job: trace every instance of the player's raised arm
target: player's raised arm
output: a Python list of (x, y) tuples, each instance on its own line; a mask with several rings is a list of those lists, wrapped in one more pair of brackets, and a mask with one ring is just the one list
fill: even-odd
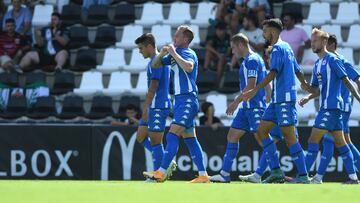
[(168, 46), (164, 46), (160, 52), (153, 61), (151, 65), (152, 68), (159, 68), (163, 66), (162, 59), (163, 61), (163, 57), (167, 54), (168, 54)]
[(177, 63), (182, 69), (189, 73), (192, 72), (192, 71), (194, 67), (194, 62), (189, 60), (186, 60), (176, 52), (175, 48), (173, 44), (170, 44), (168, 47), (168, 51), (169, 53)]

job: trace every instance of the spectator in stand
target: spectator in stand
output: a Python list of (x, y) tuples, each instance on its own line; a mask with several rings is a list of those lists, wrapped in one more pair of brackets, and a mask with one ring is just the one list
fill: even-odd
[[(16, 23), (15, 25), (15, 20), (10, 18), (5, 21), (6, 32), (1, 33), (0, 38), (0, 64), (2, 68), (8, 71), (9, 71), (15, 68), (15, 64), (17, 64), (26, 51), (30, 50), (31, 46), (31, 42), (25, 37), (16, 32), (15, 31)], [(16, 71), (22, 73), (21, 69), (16, 70)]]
[(205, 60), (204, 65), (204, 69), (208, 69), (211, 63), (215, 61), (216, 63), (217, 78), (217, 82), (219, 83), (221, 79), (223, 73), (224, 67), (231, 54), (230, 43), (230, 36), (227, 32), (227, 25), (223, 22), (218, 22), (216, 26), (216, 31), (214, 36), (210, 37), (207, 39), (206, 48)]
[(271, 8), (267, 0), (236, 0), (235, 3), (235, 11), (233, 12), (232, 21), (232, 26), (238, 26), (244, 16), (251, 12), (257, 14), (257, 16), (258, 24), (261, 25), (264, 20), (268, 17), (272, 16)]
[(138, 108), (134, 105), (130, 104), (126, 107), (125, 113), (125, 117), (120, 119), (119, 121), (113, 121), (112, 120), (111, 125), (122, 126), (137, 126), (139, 125), (139, 121), (141, 117), (141, 115)]
[(304, 49), (306, 48), (310, 48), (311, 46), (311, 42), (308, 35), (307, 34), (303, 29), (295, 26), (296, 22), (296, 19), (294, 15), (290, 13), (286, 13), (288, 14), (284, 14), (282, 19), (284, 27), (283, 31), (280, 34), (281, 39), (286, 42), (290, 45), (297, 59), (298, 64), (299, 62), (300, 64), (304, 53)]
[(243, 23), (243, 28), (239, 31), (244, 34), (248, 37), (250, 45), (254, 50), (262, 55), (263, 51), (264, 51), (265, 41), (262, 35), (263, 35), (263, 30), (258, 27), (258, 23), (256, 14), (252, 12), (249, 12), (248, 14), (244, 16)]
[(6, 11), (6, 7), (3, 0), (0, 0), (0, 26), (2, 29), (3, 25), (3, 19)]
[(112, 3), (112, 0), (83, 0), (82, 8), (85, 10), (87, 10), (91, 7), (89, 6), (96, 5), (108, 5)]
[(231, 35), (232, 35), (238, 32), (238, 24), (237, 24), (234, 29), (232, 25), (231, 27), (232, 17), (233, 13), (235, 9), (235, 1), (233, 0), (221, 0), (217, 6), (217, 10), (216, 17), (215, 21), (210, 21), (213, 25), (217, 23), (218, 22), (224, 22), (229, 25), (230, 25), (230, 31)]
[(36, 65), (39, 64), (48, 71), (57, 71), (61, 70), (66, 63), (68, 59), (69, 55), (66, 47), (69, 41), (68, 30), (62, 26), (61, 21), (61, 17), (59, 13), (53, 12), (51, 19), (51, 26), (45, 27), (40, 30), (36, 30), (36, 36), (37, 46), (40, 49), (28, 52), (21, 60), (19, 65), (22, 70), (26, 71), (30, 70), (32, 65)]
[(9, 10), (5, 15), (3, 21), (3, 30), (5, 30), (5, 21), (10, 18), (14, 19), (15, 21), (16, 27), (15, 31), (21, 35), (27, 36), (30, 40), (32, 35), (31, 30), (32, 13), (31, 12), (27, 7), (23, 7), (22, 4), (21, 0), (12, 0), (12, 3), (13, 9)]
[(219, 129), (217, 128), (223, 126), (223, 125), (220, 119), (214, 115), (215, 110), (213, 104), (210, 102), (205, 102), (201, 105), (201, 109), (204, 114), (204, 115), (199, 118), (201, 127), (202, 126), (208, 126), (212, 128), (214, 130)]

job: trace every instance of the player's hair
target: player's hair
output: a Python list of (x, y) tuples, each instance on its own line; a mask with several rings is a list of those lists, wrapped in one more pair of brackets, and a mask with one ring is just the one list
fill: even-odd
[(281, 32), (283, 29), (283, 25), (280, 19), (278, 18), (271, 18), (273, 19), (268, 19), (263, 21), (262, 25), (265, 26), (265, 25), (276, 29)]
[(61, 14), (57, 12), (54, 12), (50, 15), (55, 16), (60, 20), (62, 19), (61, 16)]
[(151, 46), (155, 47), (155, 40), (154, 36), (150, 33), (145, 33), (139, 37), (135, 40), (135, 44), (143, 44), (145, 46), (151, 45)]
[(186, 25), (181, 25), (176, 29), (182, 31), (183, 35), (188, 39), (188, 43), (190, 44), (194, 38), (194, 33), (191, 28), (190, 26)]
[(312, 31), (312, 35), (315, 35), (320, 37), (324, 39), (328, 39), (329, 38), (329, 34), (328, 33), (317, 28), (314, 28)]
[(231, 42), (235, 44), (239, 44), (240, 43), (244, 45), (248, 45), (249, 44), (249, 40), (247, 36), (246, 35), (242, 33), (237, 33), (239, 34), (235, 34), (231, 39)]
[(201, 110), (205, 115), (207, 111), (210, 106), (212, 106), (214, 105), (210, 102), (204, 102), (201, 106)]
[(15, 23), (15, 20), (12, 18), (8, 18), (7, 20), (6, 18), (5, 24), (12, 23), (16, 24)]
[(330, 34), (328, 39), (328, 43), (331, 43), (329, 44), (334, 43), (335, 43), (335, 48), (337, 48), (337, 43), (338, 45), (337, 40), (337, 38), (335, 34)]

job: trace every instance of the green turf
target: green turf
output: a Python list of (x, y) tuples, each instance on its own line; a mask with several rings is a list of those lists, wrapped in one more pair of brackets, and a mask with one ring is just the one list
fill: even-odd
[(303, 203), (307, 202), (322, 203), (333, 203), (359, 202), (360, 192), (360, 186), (356, 185), (342, 185), (338, 183), (329, 183), (321, 185), (290, 185), (286, 184), (278, 185), (270, 185), (248, 184), (236, 182), (229, 184), (191, 184), (181, 181), (169, 181), (161, 184), (153, 183), (145, 183), (141, 181), (0, 181), (0, 202), (5, 203), (24, 202), (28, 203), (51, 202), (84, 202), (88, 203), (92, 202), (101, 203), (105, 202), (138, 203), (164, 202), (175, 203), (199, 202), (214, 203), (236, 202), (247, 203), (259, 202), (266, 203), (277, 203), (281, 202), (292, 203)]

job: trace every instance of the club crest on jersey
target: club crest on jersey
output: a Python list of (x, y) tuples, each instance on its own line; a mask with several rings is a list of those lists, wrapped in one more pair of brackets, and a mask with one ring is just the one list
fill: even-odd
[(322, 63), (322, 65), (325, 65), (326, 64), (326, 60), (325, 59)]

